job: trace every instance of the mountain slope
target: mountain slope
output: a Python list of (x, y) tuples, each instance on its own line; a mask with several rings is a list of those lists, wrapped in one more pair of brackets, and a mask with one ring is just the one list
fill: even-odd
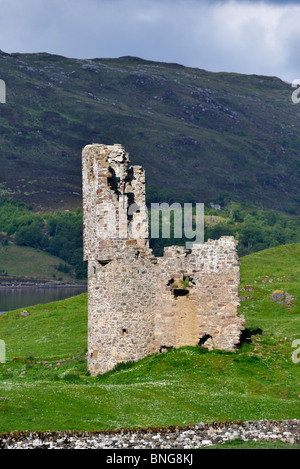
[(36, 54), (7, 54), (0, 52), (0, 77), (7, 82), (7, 104), (0, 105), (0, 162), (2, 170), (0, 177), (0, 195), (18, 197), (40, 209), (76, 208), (81, 202), (81, 148), (88, 143), (121, 143), (130, 153), (132, 163), (144, 165), (148, 182), (161, 188), (166, 187), (178, 197), (189, 190), (198, 202), (220, 201), (225, 198), (259, 206), (294, 212), (299, 210), (300, 144), (299, 107), (291, 102), (291, 87), (277, 78), (223, 73), (213, 73), (174, 64), (157, 63), (134, 58), (79, 60), (44, 53)]

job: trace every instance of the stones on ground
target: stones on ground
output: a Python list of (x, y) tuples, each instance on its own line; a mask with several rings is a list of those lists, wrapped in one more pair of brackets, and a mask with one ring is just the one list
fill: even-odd
[(23, 317), (29, 316), (31, 314), (26, 310), (24, 310), (20, 312), (20, 315)]
[(240, 301), (249, 301), (254, 299), (253, 297), (249, 296), (245, 297), (243, 296), (239, 296)]
[(242, 287), (241, 290), (242, 291), (253, 291), (251, 292), (255, 291), (254, 287), (253, 287), (249, 285), (246, 285)]
[(296, 299), (294, 296), (282, 290), (275, 290), (271, 295), (271, 301), (273, 301), (280, 305), (284, 305), (288, 307), (293, 307), (295, 303)]

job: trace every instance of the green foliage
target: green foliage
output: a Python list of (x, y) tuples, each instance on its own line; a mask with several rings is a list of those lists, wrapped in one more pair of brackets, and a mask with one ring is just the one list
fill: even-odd
[[(0, 215), (1, 231), (14, 237), (15, 243), (20, 246), (26, 246), (44, 250), (49, 253), (62, 259), (69, 264), (74, 267), (76, 278), (81, 279), (86, 278), (86, 266), (83, 261), (82, 212), (78, 209), (74, 212), (58, 212), (55, 214), (46, 214), (42, 216), (31, 211), (31, 207), (27, 206), (22, 202), (18, 200), (0, 199)], [(69, 273), (70, 269), (67, 265), (61, 263), (58, 267), (59, 272)]]
[(16, 231), (20, 225), (19, 219), (21, 221), (23, 216), (29, 216), (30, 209), (32, 208), (21, 201), (16, 199), (0, 199), (0, 231), (6, 233), (10, 235), (16, 232)]
[(160, 189), (153, 184), (148, 184), (146, 190), (147, 205), (150, 207), (151, 203), (172, 203), (174, 200), (174, 195), (170, 189), (166, 188)]
[[(78, 209), (74, 212), (58, 212), (54, 214), (48, 214), (40, 215), (32, 212), (31, 208), (19, 200), (0, 199), (0, 213), (1, 231), (14, 237), (17, 245), (41, 249), (60, 258), (73, 267), (77, 279), (87, 278), (86, 264), (83, 260), (82, 212)], [(238, 203), (230, 202), (225, 205), (222, 210), (218, 211), (209, 207), (205, 207), (205, 213), (222, 219), (211, 226), (205, 226), (205, 239), (217, 239), (223, 236), (234, 236), (238, 241), (238, 254), (242, 256), (280, 245), (300, 242), (300, 216), (296, 217), (273, 211), (267, 211), (247, 208)], [(150, 239), (150, 245), (156, 255), (162, 255), (164, 246), (183, 245), (190, 240), (186, 238), (182, 227), (183, 237), (178, 239), (174, 237), (174, 213), (171, 211), (170, 224), (170, 238)], [(155, 201), (159, 203), (166, 202), (173, 203), (174, 199), (169, 190), (159, 190), (152, 185), (147, 193), (149, 205)], [(69, 267), (62, 263), (57, 267), (60, 272), (69, 273)], [(149, 231), (151, 235), (151, 217), (149, 217)], [(185, 199), (178, 202), (183, 206)]]
[[(300, 216), (292, 216), (275, 211), (257, 210), (249, 207), (245, 207), (237, 203), (229, 202), (219, 211), (205, 205), (205, 215), (215, 216), (220, 219), (211, 225), (205, 226), (204, 236), (205, 242), (209, 239), (218, 239), (222, 236), (234, 236), (238, 241), (238, 254), (242, 256), (280, 245), (300, 242)], [(170, 230), (171, 238), (166, 238), (150, 239), (150, 244), (153, 250), (156, 255), (162, 255), (164, 246), (179, 245), (183, 246), (189, 240), (184, 235), (184, 227), (182, 224), (182, 229), (183, 237), (179, 239), (174, 238), (174, 215), (171, 211), (170, 224)], [(151, 234), (151, 217), (149, 217), (149, 231)]]
[(63, 376), (63, 380), (69, 383), (76, 383), (80, 382), (80, 375), (77, 373), (69, 373)]
[[(49, 243), (47, 249), (51, 254), (59, 257), (75, 267), (76, 275), (77, 278), (84, 278), (86, 275), (86, 266), (83, 262), (83, 254), (82, 215), (82, 211), (78, 210), (74, 213), (69, 212), (65, 213), (58, 212), (54, 215), (45, 215), (47, 230), (49, 237)], [(62, 266), (60, 271), (67, 271)]]
[(43, 233), (39, 225), (35, 223), (31, 223), (30, 225), (25, 226), (21, 226), (15, 233), (15, 243), (20, 246), (27, 246), (35, 248), (46, 248), (48, 244), (48, 239)]
[(60, 263), (57, 268), (57, 270), (61, 272), (68, 273), (70, 272), (70, 268), (65, 264)]
[(189, 286), (189, 278), (188, 276), (186, 277), (182, 280), (180, 280), (181, 283), (184, 288), (188, 288)]

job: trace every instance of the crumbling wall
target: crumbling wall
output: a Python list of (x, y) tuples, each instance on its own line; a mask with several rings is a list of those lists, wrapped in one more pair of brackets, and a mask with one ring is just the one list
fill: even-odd
[(128, 155), (120, 145), (89, 145), (83, 149), (83, 163), (84, 257), (88, 262), (88, 363), (91, 374), (105, 373), (121, 361), (137, 360), (166, 348), (200, 344), (210, 349), (234, 350), (239, 341), (245, 318), (237, 315), (239, 276), (239, 266), (236, 250), (236, 242), (233, 237), (225, 237), (196, 246), (190, 253), (182, 247), (174, 246), (166, 248), (162, 258), (155, 258), (149, 246), (148, 235), (148, 224), (145, 201), (145, 174), (142, 166), (130, 166)]
[[(244, 317), (236, 314), (239, 303), (238, 288), (240, 283), (239, 264), (236, 249), (236, 242), (233, 237), (223, 237), (218, 240), (211, 240), (193, 249), (191, 253), (186, 253), (183, 247), (174, 246), (165, 249), (164, 257), (157, 260), (160, 267), (159, 278), (167, 285), (173, 278), (179, 288), (184, 286), (186, 294), (177, 296), (173, 285), (163, 290), (161, 294), (160, 306), (156, 312), (156, 318), (155, 335), (157, 342), (164, 341), (166, 346), (181, 346), (185, 340), (185, 345), (195, 345), (207, 336), (201, 344), (211, 349), (234, 350), (240, 339), (240, 334), (244, 324)], [(185, 277), (189, 279), (189, 286), (185, 287), (182, 283)], [(186, 317), (190, 324), (184, 326), (184, 317)], [(194, 330), (192, 324), (196, 326)]]

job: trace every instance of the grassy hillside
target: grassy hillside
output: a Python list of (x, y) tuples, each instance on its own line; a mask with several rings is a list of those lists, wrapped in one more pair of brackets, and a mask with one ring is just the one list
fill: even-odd
[(199, 202), (209, 202), (227, 199), (290, 212), (299, 212), (299, 156), (300, 140), (299, 107), (291, 102), (291, 86), (274, 77), (208, 72), (175, 64), (158, 63), (131, 57), (113, 59), (75, 60), (45, 53), (35, 54), (6, 54), (0, 51), (0, 77), (7, 82), (7, 104), (0, 107), (0, 196), (12, 195), (34, 205), (35, 209), (73, 209), (81, 205), (81, 149), (88, 143), (122, 143), (130, 153), (133, 164), (143, 164), (147, 173), (147, 182), (170, 190), (178, 198), (188, 191)]
[[(299, 403), (300, 364), (292, 362), (293, 341), (299, 338), (300, 289), (299, 274), (300, 243), (275, 248), (250, 255), (241, 259), (241, 295), (253, 298), (241, 303), (240, 312), (245, 315), (247, 331), (243, 345), (237, 352), (208, 351), (197, 347), (187, 347), (147, 357), (139, 362), (122, 365), (102, 376), (90, 377), (87, 372), (85, 359), (87, 324), (87, 294), (59, 302), (28, 308), (30, 316), (20, 317), (20, 310), (0, 315), (0, 338), (7, 343), (7, 362), (0, 365), (0, 432), (15, 430), (92, 430), (123, 427), (148, 426), (240, 419), (244, 420), (300, 418)], [(276, 290), (282, 290), (295, 296), (294, 306), (289, 307), (271, 301), (271, 293)]]
[[(19, 275), (35, 277), (42, 275), (68, 279), (73, 276), (77, 279), (82, 279), (86, 277), (86, 266), (83, 260), (83, 246), (82, 213), (79, 208), (74, 213), (67, 211), (54, 214), (37, 214), (32, 212), (32, 207), (28, 206), (18, 199), (0, 199), (0, 242), (2, 247), (0, 251), (0, 274), (6, 271), (10, 275)], [(41, 250), (52, 256), (43, 256)]]
[(33, 279), (42, 279), (53, 282), (59, 281), (75, 281), (75, 275), (59, 271), (58, 269), (60, 265), (65, 264), (60, 258), (53, 256), (42, 251), (34, 249), (30, 247), (11, 245), (6, 246), (0, 245), (0, 283), (5, 281), (10, 277)]

